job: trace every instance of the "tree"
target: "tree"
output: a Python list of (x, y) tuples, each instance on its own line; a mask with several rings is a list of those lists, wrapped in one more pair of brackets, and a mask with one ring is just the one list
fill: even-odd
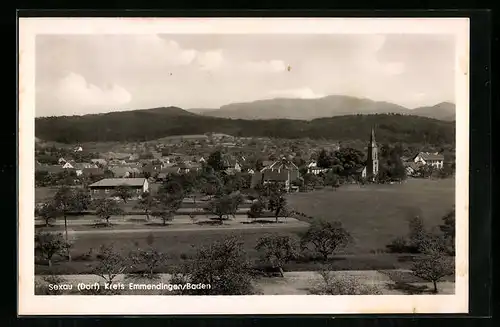
[(314, 174), (308, 173), (303, 176), (304, 184), (305, 185), (307, 189), (312, 188), (314, 189), (315, 188), (320, 185), (321, 185), (321, 178)]
[(210, 213), (217, 216), (220, 224), (222, 224), (224, 219), (227, 219), (229, 215), (234, 212), (234, 202), (232, 197), (228, 195), (223, 195), (215, 198), (204, 208), (206, 212)]
[(259, 200), (258, 200), (254, 202), (253, 202), (247, 214), (249, 218), (257, 219), (257, 218), (261, 217), (263, 210), (266, 208), (265, 203)]
[(148, 192), (143, 192), (141, 196), (138, 203), (135, 207), (136, 208), (142, 210), (146, 216), (147, 220), (151, 219), (150, 218), (150, 215), (156, 204), (156, 199)]
[(166, 194), (162, 194), (157, 197), (152, 213), (153, 217), (159, 217), (162, 221), (163, 225), (165, 226), (167, 222), (173, 220), (175, 214), (180, 207), (182, 203), (183, 198), (177, 195)]
[(154, 241), (154, 236), (150, 233), (147, 238), (148, 247), (144, 249), (139, 249), (131, 254), (131, 258), (133, 263), (142, 267), (145, 267), (146, 272), (146, 276), (151, 279), (154, 278), (154, 270), (166, 262), (167, 256), (153, 247)]
[(207, 161), (207, 165), (209, 166), (216, 172), (222, 171), (224, 168), (223, 162), (222, 159), (222, 155), (221, 151), (215, 151), (211, 153)]
[(448, 257), (443, 253), (439, 251), (431, 251), (430, 253), (420, 258), (415, 261), (412, 268), (413, 272), (416, 276), (433, 283), (433, 293), (438, 293), (437, 283), (444, 277), (454, 274), (454, 262), (453, 257)]
[(340, 185), (339, 176), (335, 173), (332, 171), (331, 171), (327, 173), (325, 177), (325, 184), (331, 186), (333, 190), (334, 189), (337, 190)]
[(123, 215), (124, 211), (120, 207), (116, 201), (112, 199), (101, 199), (95, 202), (96, 209), (96, 215), (100, 218), (105, 220), (107, 226), (111, 225), (109, 221), (110, 216)]
[(448, 245), (453, 253), (455, 250), (455, 233), (456, 235), (455, 228), (455, 209), (453, 209), (445, 215), (442, 219), (443, 220), (443, 224), (439, 226), (440, 229), (444, 236), (447, 241)]
[(257, 241), (256, 250), (262, 253), (263, 257), (271, 264), (272, 268), (278, 268), (281, 277), (284, 277), (283, 270), (283, 266), (288, 262), (296, 257), (297, 251), (297, 245), (294, 239), (289, 236), (279, 235), (271, 235), (262, 237)]
[(52, 259), (54, 255), (60, 253), (68, 247), (68, 243), (64, 239), (61, 233), (56, 234), (44, 232), (38, 232), (35, 236), (35, 253), (44, 259), (46, 259), (50, 268), (52, 265)]
[[(65, 233), (65, 241), (69, 244), (68, 236), (67, 223), (67, 215), (72, 212), (80, 212), (87, 209), (90, 202), (90, 196), (88, 192), (80, 188), (74, 188), (63, 186), (56, 193), (53, 200), (58, 212), (62, 215), (64, 219)], [(71, 260), (70, 250), (68, 246), (67, 251), (68, 260)]]
[(336, 275), (334, 267), (324, 267), (319, 271), (322, 281), (310, 290), (310, 294), (319, 295), (378, 295), (382, 294), (380, 289), (372, 285), (366, 285), (361, 282), (355, 277), (346, 275), (342, 276)]
[(96, 256), (98, 260), (97, 264), (93, 270), (93, 274), (94, 274), (104, 279), (107, 284), (111, 285), (117, 276), (124, 273), (131, 265), (129, 260), (118, 252), (114, 250), (114, 246), (111, 244), (106, 245), (101, 245), (99, 252)]
[(425, 227), (423, 219), (419, 215), (414, 217), (410, 218), (408, 222), (409, 230), (408, 238), (410, 247), (416, 251), (421, 252), (426, 241), (429, 235)]
[(325, 149), (322, 149), (319, 154), (318, 157), (317, 163), (317, 167), (322, 168), (330, 168), (332, 164), (332, 160), (330, 156), (326, 151)]
[(58, 208), (54, 202), (55, 201), (50, 201), (45, 203), (42, 206), (36, 210), (36, 215), (42, 218), (45, 222), (45, 226), (47, 227), (49, 226), (51, 221), (55, 220), (61, 214), (58, 209)]
[(302, 247), (307, 248), (310, 244), (315, 251), (322, 255), (324, 261), (328, 260), (328, 256), (334, 253), (338, 249), (344, 247), (349, 244), (353, 239), (346, 229), (343, 228), (341, 223), (337, 221), (315, 220), (309, 227), (305, 234), (303, 236), (301, 242)]
[(268, 206), (269, 210), (273, 211), (275, 217), (275, 221), (278, 222), (278, 218), (280, 214), (283, 214), (285, 210), (287, 205), (287, 201), (285, 197), (285, 192), (282, 187), (278, 187), (271, 190), (268, 200)]
[(347, 176), (363, 166), (364, 164), (364, 153), (358, 150), (353, 148), (344, 147), (334, 153), (334, 162), (338, 163), (341, 167), (338, 173), (344, 176)]
[(209, 289), (194, 290), (193, 293), (199, 295), (250, 295), (254, 293), (254, 289), (252, 283), (252, 267), (243, 248), (243, 243), (236, 238), (230, 237), (215, 242), (207, 246), (202, 247), (198, 250), (192, 261), (187, 265), (185, 270), (187, 279), (193, 282), (211, 285)]
[(132, 197), (132, 190), (129, 186), (125, 185), (118, 185), (115, 190), (114, 195), (119, 198), (123, 200), (126, 203), (128, 199)]

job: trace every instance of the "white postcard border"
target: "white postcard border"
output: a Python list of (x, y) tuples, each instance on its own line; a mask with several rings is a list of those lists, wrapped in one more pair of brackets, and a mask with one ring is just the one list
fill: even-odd
[[(468, 224), (469, 116), (469, 18), (464, 18), (19, 18), (19, 200), (18, 315), (138, 315), (223, 314), (331, 314), (356, 313), (468, 313)], [(34, 296), (34, 226), (33, 222), (34, 202), (34, 135), (35, 98), (35, 35), (42, 34), (154, 34), (174, 34), (345, 34), (452, 34), (456, 36), (456, 197), (456, 291), (454, 295), (385, 295), (363, 296), (266, 295), (250, 296), (81, 296), (76, 295), (58, 296)]]

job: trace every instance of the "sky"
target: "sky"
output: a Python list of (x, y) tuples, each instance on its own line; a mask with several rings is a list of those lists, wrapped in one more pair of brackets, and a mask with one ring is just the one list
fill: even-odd
[(454, 38), (450, 35), (369, 34), (287, 35), (220, 35), (171, 35), (161, 34), (139, 35), (37, 35), (36, 40), (36, 116), (78, 115), (127, 110), (174, 106), (186, 109), (202, 108), (215, 109), (226, 104), (276, 98), (317, 98), (330, 95), (345, 95), (395, 103), (410, 108), (433, 105), (445, 101), (454, 102), (455, 57)]

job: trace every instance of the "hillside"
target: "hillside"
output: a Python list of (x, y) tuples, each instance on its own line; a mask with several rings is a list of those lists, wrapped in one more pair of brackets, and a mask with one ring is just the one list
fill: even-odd
[(197, 115), (175, 107), (109, 113), (94, 115), (49, 117), (37, 118), (35, 122), (35, 136), (41, 139), (66, 143), (119, 141), (147, 141), (175, 135), (192, 135), (212, 132), (247, 137), (253, 136), (287, 138), (291, 139), (308, 137), (315, 139), (321, 138), (339, 140), (365, 140), (370, 130), (374, 125), (377, 129), (377, 139), (382, 142), (399, 142), (435, 144), (454, 143), (455, 133), (455, 123), (421, 117), (390, 114), (364, 115), (348, 115), (336, 117), (316, 119), (311, 121), (278, 119), (266, 120), (235, 120)]
[(298, 99), (280, 98), (242, 103), (235, 103), (223, 106), (219, 109), (211, 110), (204, 110), (194, 109), (190, 111), (200, 114), (213, 117), (254, 120), (255, 119), (288, 119), (309, 120), (328, 117), (357, 114), (382, 114), (391, 113), (422, 116), (431, 118), (447, 120), (454, 120), (455, 106), (450, 103), (445, 103), (430, 107), (426, 107), (411, 109), (395, 104), (387, 102), (379, 102), (368, 99), (364, 99), (346, 96), (334, 95), (316, 99)]
[(443, 102), (431, 107), (420, 107), (412, 110), (411, 113), (414, 115), (423, 116), (431, 118), (449, 121), (454, 121), (456, 114), (455, 109), (455, 105), (451, 103), (447, 102)]

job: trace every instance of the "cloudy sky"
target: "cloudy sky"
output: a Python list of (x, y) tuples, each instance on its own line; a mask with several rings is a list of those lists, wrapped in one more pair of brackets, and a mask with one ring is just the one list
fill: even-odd
[(183, 108), (217, 108), (225, 104), (280, 97), (311, 98), (340, 94), (392, 102), (411, 108), (435, 104), (445, 101), (454, 102), (454, 38), (446, 35), (248, 35), (39, 35), (36, 39), (36, 116), (71, 115), (168, 106), (177, 106)]

